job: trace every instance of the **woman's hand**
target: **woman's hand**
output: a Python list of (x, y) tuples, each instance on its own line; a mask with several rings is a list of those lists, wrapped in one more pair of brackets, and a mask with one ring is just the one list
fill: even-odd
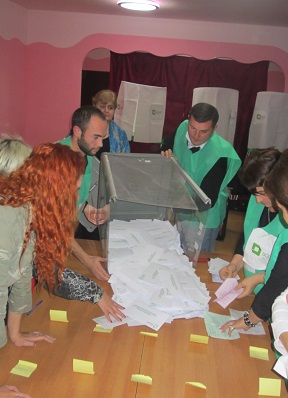
[(263, 283), (264, 281), (264, 273), (260, 273), (262, 274), (255, 274), (251, 276), (245, 278), (240, 282), (239, 282), (237, 287), (234, 289), (238, 290), (242, 288), (244, 288), (244, 291), (236, 298), (240, 299), (246, 297), (251, 294), (257, 285)]
[(0, 388), (0, 398), (31, 398), (28, 394), (22, 393), (17, 389), (17, 387), (9, 385), (1, 385)]
[(228, 328), (228, 336), (231, 336), (233, 330), (242, 329), (246, 331), (250, 328), (244, 323), (244, 318), (238, 318), (240, 319), (236, 320), (229, 321), (224, 324), (220, 327), (220, 330), (223, 332), (227, 330)]
[(114, 301), (104, 292), (103, 296), (102, 297), (97, 304), (98, 304), (101, 309), (103, 312), (106, 318), (109, 322), (112, 322), (110, 315), (111, 315), (118, 321), (122, 321), (122, 319), (126, 317), (125, 316), (121, 311), (121, 310), (126, 309)]
[(36, 346), (36, 342), (41, 341), (45, 341), (49, 343), (53, 343), (56, 339), (46, 334), (42, 334), (41, 332), (19, 332), (15, 337), (11, 338), (11, 339), (15, 346), (19, 347), (24, 346)]
[(237, 276), (237, 272), (238, 272), (236, 264), (234, 264), (230, 263), (230, 264), (224, 267), (219, 271), (219, 275), (222, 280), (226, 280), (226, 278), (234, 278)]

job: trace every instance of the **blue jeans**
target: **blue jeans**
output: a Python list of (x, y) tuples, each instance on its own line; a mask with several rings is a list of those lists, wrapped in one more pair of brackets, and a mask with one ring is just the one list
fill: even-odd
[(213, 252), (214, 250), (215, 242), (219, 232), (219, 227), (217, 228), (207, 228), (204, 235), (203, 241), (201, 247), (201, 251), (204, 252)]

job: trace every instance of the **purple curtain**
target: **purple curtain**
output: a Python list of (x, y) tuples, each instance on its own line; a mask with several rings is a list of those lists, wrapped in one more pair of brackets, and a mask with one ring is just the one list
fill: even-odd
[[(251, 64), (244, 64), (230, 60), (215, 59), (206, 61), (190, 57), (180, 56), (160, 57), (147, 53), (134, 52), (129, 54), (118, 54), (111, 51), (110, 70), (110, 82), (109, 86), (113, 91), (118, 92), (122, 80), (134, 83), (154, 86), (167, 87), (166, 113), (163, 133), (163, 137), (167, 137), (174, 133), (180, 123), (187, 117), (192, 101), (193, 89), (197, 87), (220, 87), (236, 89), (239, 93), (238, 115), (235, 135), (234, 146), (242, 160), (246, 155), (249, 130), (254, 108), (257, 92), (267, 90), (268, 61), (263, 61)], [(132, 152), (155, 152), (159, 151), (159, 145), (131, 143)]]

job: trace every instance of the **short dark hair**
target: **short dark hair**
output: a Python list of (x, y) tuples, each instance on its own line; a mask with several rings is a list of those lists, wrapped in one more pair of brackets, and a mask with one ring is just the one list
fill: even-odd
[(256, 194), (256, 187), (260, 187), (264, 186), (264, 182), (266, 177), (270, 172), (273, 168), (281, 156), (281, 153), (278, 149), (271, 147), (263, 149), (253, 149), (247, 156), (238, 174), (240, 179), (241, 184), (246, 187), (248, 191), (252, 194)]
[(83, 133), (85, 132), (92, 116), (97, 116), (104, 121), (106, 121), (105, 115), (102, 112), (102, 111), (95, 107), (91, 105), (87, 105), (89, 106), (83, 106), (74, 111), (73, 115), (72, 116), (72, 128), (69, 135), (73, 135), (73, 128), (74, 126), (78, 126), (82, 132)]
[(273, 207), (277, 209), (276, 201), (286, 208), (288, 212), (288, 149), (285, 149), (281, 155), (278, 161), (275, 165), (272, 170), (266, 178), (264, 185), (265, 190), (269, 195), (271, 199)]
[(191, 116), (199, 123), (203, 123), (211, 120), (212, 122), (212, 128), (214, 129), (219, 119), (219, 114), (217, 109), (213, 106), (207, 103), (196, 103), (190, 110), (188, 116), (190, 120)]

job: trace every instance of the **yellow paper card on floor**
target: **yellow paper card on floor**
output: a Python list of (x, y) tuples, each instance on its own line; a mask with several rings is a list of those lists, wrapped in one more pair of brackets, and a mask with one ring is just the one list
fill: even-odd
[(131, 378), (131, 381), (139, 383), (148, 384), (148, 385), (152, 385), (152, 378), (149, 376), (144, 375), (140, 374), (133, 374)]
[(67, 311), (57, 310), (50, 310), (50, 320), (53, 321), (64, 322), (68, 322), (67, 315)]
[(259, 389), (258, 396), (263, 396), (261, 395), (275, 397), (280, 397), (281, 393), (281, 379), (261, 378), (259, 378)]
[(251, 346), (249, 348), (250, 357), (269, 361), (268, 349), (264, 348), (257, 347)]
[(93, 362), (76, 359), (73, 359), (73, 371), (75, 372), (89, 374), (94, 374), (94, 364)]
[(28, 378), (34, 371), (37, 367), (37, 364), (31, 362), (20, 360), (19, 360), (18, 364), (9, 372), (12, 374), (18, 375), (21, 376), (26, 377)]
[(190, 340), (191, 342), (195, 342), (204, 344), (208, 344), (209, 338), (208, 336), (199, 335), (191, 334), (190, 335)]

